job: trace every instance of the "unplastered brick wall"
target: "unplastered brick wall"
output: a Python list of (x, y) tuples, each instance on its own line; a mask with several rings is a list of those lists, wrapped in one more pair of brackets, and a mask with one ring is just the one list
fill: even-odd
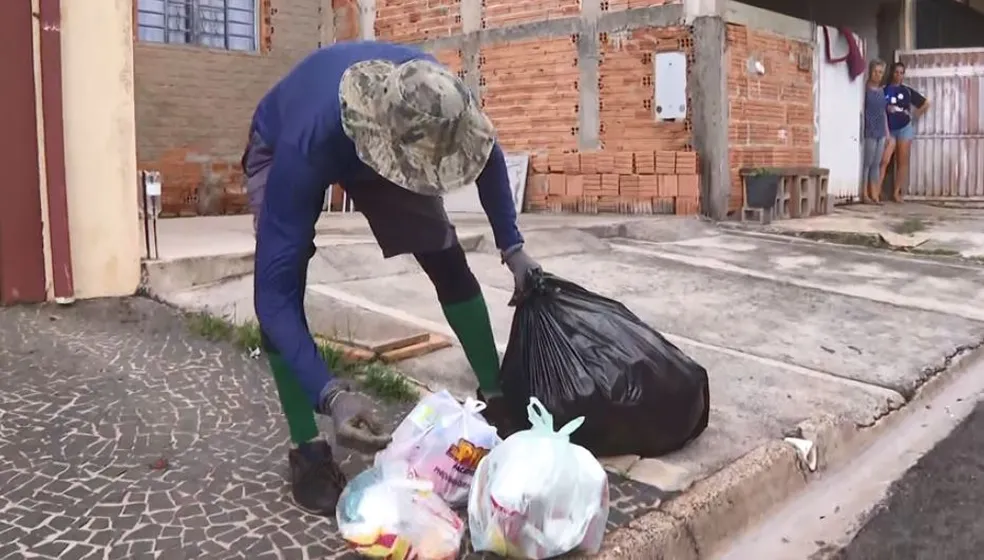
[(655, 82), (653, 55), (665, 52), (685, 52), (692, 63), (692, 38), (688, 27), (647, 28), (618, 33), (600, 33), (599, 83), (601, 132), (602, 148), (607, 150), (632, 151), (683, 151), (691, 149), (691, 126), (689, 116), (684, 120), (671, 122), (656, 121), (653, 105)]
[(336, 40), (341, 41), (354, 40), (359, 38), (360, 34), (360, 16), (358, 2), (357, 0), (332, 0), (333, 33)]
[[(561, 40), (553, 40), (555, 58), (532, 50), (534, 45), (510, 44), (517, 59), (502, 90), (526, 92), (518, 102), (515, 96), (501, 114), (489, 113), (507, 150), (532, 152), (533, 172), (529, 177), (525, 204), (528, 211), (598, 212), (695, 214), (698, 210), (699, 188), (696, 153), (692, 152), (690, 119), (662, 122), (656, 120), (653, 105), (655, 81), (653, 55), (663, 52), (683, 52), (692, 57), (692, 37), (686, 27), (647, 28), (600, 35), (599, 84), (600, 150), (582, 151), (578, 150), (578, 79), (574, 36), (565, 47)], [(537, 81), (551, 77), (553, 88)], [(487, 95), (483, 97), (487, 110), (492, 101)]]
[[(438, 48), (433, 55), (479, 89), (482, 106), (496, 126), (499, 141), (508, 152), (525, 152), (549, 162), (585, 158), (585, 166), (567, 166), (571, 187), (560, 192), (557, 187), (566, 172), (556, 171), (531, 174), (526, 203), (528, 210), (625, 211), (697, 211), (696, 168), (679, 174), (683, 178), (676, 182), (675, 156), (681, 152), (682, 170), (694, 159), (690, 115), (676, 122), (657, 122), (654, 106), (654, 54), (683, 51), (692, 64), (692, 33), (686, 26), (637, 29), (615, 33), (599, 33), (597, 100), (597, 107), (582, 107), (581, 70), (577, 46), (583, 37), (533, 34), (507, 42), (486, 42), (470, 55), (460, 50)], [(463, 35), (465, 30), (496, 29), (581, 15), (580, 0), (482, 0), (478, 6), (462, 6), (468, 0), (377, 0), (374, 30), (377, 39), (413, 43)], [(601, 0), (601, 13), (681, 3), (681, 0)], [(580, 123), (586, 110), (598, 115), (597, 143), (588, 140), (594, 131), (580, 131)], [(673, 170), (657, 173), (648, 170), (655, 165), (656, 154), (670, 154)], [(619, 171), (592, 171), (596, 156), (605, 170), (608, 158), (622, 162)], [(335, 1), (336, 36), (340, 38), (339, 10)], [(552, 175), (553, 190), (543, 188), (546, 174)], [(664, 191), (656, 190), (657, 176), (663, 176)], [(605, 181), (607, 189), (593, 188), (596, 179)], [(597, 148), (582, 154), (580, 148), (587, 143)], [(669, 186), (683, 183), (683, 194)]]
[[(553, 163), (552, 175), (567, 173), (571, 178), (571, 189), (558, 191), (558, 177), (553, 176), (553, 189), (545, 189), (544, 178), (530, 175), (525, 208), (531, 211), (626, 212), (696, 212), (696, 196), (696, 171), (682, 164), (684, 195), (669, 187), (676, 172), (662, 168), (664, 190), (658, 194), (652, 165), (645, 163), (659, 154), (689, 153), (680, 160), (687, 163), (692, 157), (690, 117), (676, 122), (657, 122), (652, 104), (654, 96), (653, 54), (678, 51), (692, 55), (692, 36), (686, 27), (639, 29), (616, 34), (600, 33), (599, 82), (600, 151), (579, 153), (579, 120), (580, 106), (577, 37), (532, 39), (482, 46), (479, 57), (481, 97), (484, 110), (496, 125), (499, 141), (508, 152), (526, 152)], [(586, 173), (578, 171), (582, 167), (567, 165), (567, 172), (560, 171), (558, 162), (566, 156), (568, 163), (584, 157)], [(438, 51), (438, 59), (460, 62), (460, 57)], [(607, 191), (594, 188), (596, 182), (607, 177)], [(617, 171), (608, 171), (608, 160), (621, 162)], [(593, 172), (595, 157), (601, 162), (601, 171)], [(588, 188), (579, 191), (578, 182), (585, 182)], [(639, 175), (641, 187), (633, 186)]]
[(679, 4), (684, 0), (601, 0), (601, 11), (614, 11), (664, 5), (669, 4)]
[(483, 0), (482, 27), (487, 28), (505, 27), (519, 24), (571, 16), (576, 16), (580, 14), (580, 0)]
[(462, 31), (462, 23), (460, 13), (460, 5), (458, 0), (376, 0), (376, 12), (374, 25), (376, 38), (397, 42), (415, 42), (448, 36)]
[(532, 211), (594, 213), (611, 212), (634, 214), (666, 214), (693, 215), (699, 212), (699, 167), (696, 153), (685, 151), (607, 151), (567, 152), (554, 151), (532, 155), (526, 194), (526, 210)]
[(738, 172), (741, 167), (815, 166), (814, 151), (813, 44), (729, 23), (727, 30), (730, 165), (732, 174), (730, 210), (738, 210), (742, 204), (743, 192)]
[(566, 37), (520, 41), (481, 47), (479, 58), (481, 100), (484, 110), (496, 126), (499, 141), (507, 151), (531, 151), (555, 149), (575, 151), (578, 145), (578, 78), (577, 53), (574, 38)]
[(264, 92), (301, 58), (317, 48), (320, 36), (320, 0), (260, 0), (258, 13), (261, 23), (260, 52), (246, 53), (179, 45), (165, 45), (136, 41), (134, 51), (137, 153), (140, 168), (162, 172), (164, 215), (176, 215), (227, 213), (243, 211), (245, 203), (239, 162), (243, 151), (253, 110)]

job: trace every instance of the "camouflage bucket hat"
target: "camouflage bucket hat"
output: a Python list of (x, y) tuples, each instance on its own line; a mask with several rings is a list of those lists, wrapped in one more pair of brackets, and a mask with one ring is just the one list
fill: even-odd
[(478, 107), (463, 82), (444, 67), (428, 60), (414, 60), (398, 65), (386, 61), (373, 60), (356, 63), (344, 72), (340, 86), (341, 117), (344, 131), (354, 143), (360, 159), (382, 177), (414, 193), (431, 196), (440, 196), (475, 181), (485, 166), (495, 140), (493, 124)]

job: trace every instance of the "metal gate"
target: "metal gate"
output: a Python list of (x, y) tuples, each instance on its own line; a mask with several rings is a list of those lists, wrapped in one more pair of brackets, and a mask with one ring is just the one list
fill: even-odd
[(984, 199), (984, 48), (966, 48), (962, 49), (928, 49), (898, 52), (896, 59), (906, 65), (906, 84), (923, 94), (931, 103), (929, 110), (915, 123), (915, 137), (912, 144), (908, 185), (906, 189), (907, 199), (960, 200)]

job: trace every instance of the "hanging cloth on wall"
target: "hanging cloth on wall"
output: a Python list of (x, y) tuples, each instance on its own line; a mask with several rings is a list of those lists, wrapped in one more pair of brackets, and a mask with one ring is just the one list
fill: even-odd
[(855, 37), (854, 33), (848, 28), (843, 26), (837, 27), (838, 32), (843, 36), (848, 46), (848, 51), (846, 55), (840, 58), (834, 58), (831, 51), (831, 41), (828, 26), (822, 26), (825, 40), (825, 46), (827, 61), (832, 64), (845, 61), (848, 67), (848, 72), (851, 79), (852, 80), (865, 73), (865, 61), (859, 44)]

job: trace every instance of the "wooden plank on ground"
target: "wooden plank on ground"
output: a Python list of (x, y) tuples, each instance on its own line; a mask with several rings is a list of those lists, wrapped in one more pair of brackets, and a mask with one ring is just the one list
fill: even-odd
[(385, 363), (392, 363), (418, 357), (452, 346), (451, 340), (446, 337), (431, 333), (426, 340), (418, 343), (379, 354), (379, 359)]

